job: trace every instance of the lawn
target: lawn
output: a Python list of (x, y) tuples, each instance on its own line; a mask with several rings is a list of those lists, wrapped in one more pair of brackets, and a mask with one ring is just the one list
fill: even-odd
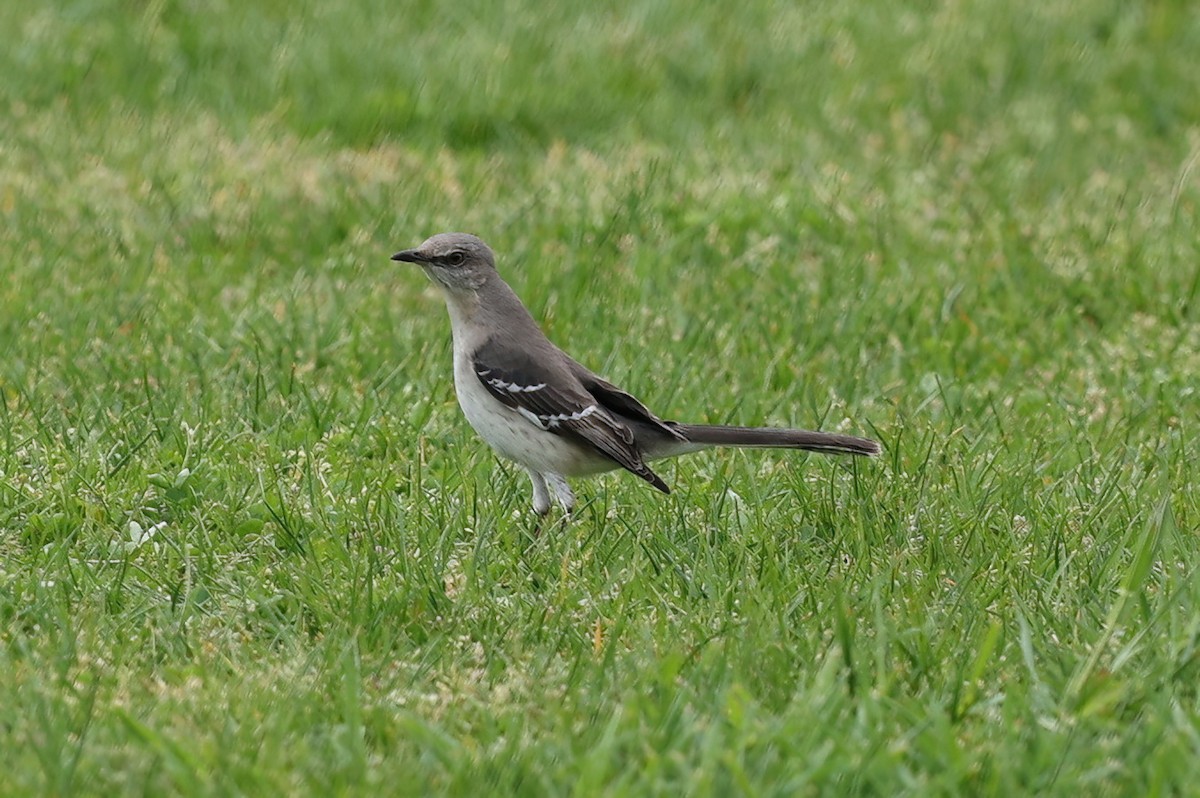
[[(2, 795), (681, 795), (1196, 795), (1200, 746), (1200, 10), (1185, 1), (748, 3), (501, 3), (62, 0), (0, 3), (0, 791)], [(671, 419), (817, 427), (877, 437), (885, 454), (872, 462), (773, 452), (710, 452), (662, 465), (670, 497), (623, 473), (577, 483), (581, 508), (534, 534), (527, 478), (475, 438), (453, 400), (446, 310), (424, 275), (388, 256), (445, 229), (478, 233), (498, 252), (499, 267), (555, 341)]]

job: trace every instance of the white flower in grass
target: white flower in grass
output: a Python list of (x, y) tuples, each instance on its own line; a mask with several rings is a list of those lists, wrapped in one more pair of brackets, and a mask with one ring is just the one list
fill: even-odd
[(130, 521), (126, 529), (127, 537), (123, 544), (124, 550), (128, 553), (132, 553), (151, 541), (159, 531), (166, 527), (166, 522), (158, 522), (145, 529), (138, 521)]

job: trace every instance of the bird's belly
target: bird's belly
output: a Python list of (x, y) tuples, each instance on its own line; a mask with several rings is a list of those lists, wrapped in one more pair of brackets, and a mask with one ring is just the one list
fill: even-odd
[(502, 404), (489, 393), (474, 373), (470, 363), (461, 363), (455, 358), (455, 385), (458, 402), (471, 427), (500, 455), (540, 473), (553, 473), (566, 476), (577, 476), (615, 469), (619, 465), (610, 459), (589, 451), (555, 433), (540, 429), (514, 410)]

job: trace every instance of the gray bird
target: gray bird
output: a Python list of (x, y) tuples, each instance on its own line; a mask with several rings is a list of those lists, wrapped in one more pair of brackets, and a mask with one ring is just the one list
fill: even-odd
[(557, 502), (569, 513), (576, 499), (565, 478), (590, 475), (623, 467), (666, 494), (669, 486), (647, 465), (652, 461), (718, 446), (749, 448), (785, 448), (827, 453), (873, 456), (881, 452), (878, 442), (858, 437), (805, 430), (681, 424), (660, 419), (633, 396), (585, 368), (552, 343), (495, 268), (494, 252), (480, 239), (465, 233), (445, 233), (431, 236), (418, 247), (396, 253), (391, 260), (418, 263), (443, 294), (451, 320), (455, 387), (459, 405), (475, 431), (500, 455), (525, 467), (533, 486), (533, 508), (540, 516), (550, 511), (552, 491)]

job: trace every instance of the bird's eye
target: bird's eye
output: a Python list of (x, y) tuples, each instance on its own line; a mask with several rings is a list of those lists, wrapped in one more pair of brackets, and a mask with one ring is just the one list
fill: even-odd
[(446, 259), (446, 263), (451, 266), (461, 266), (466, 258), (462, 252), (457, 251), (449, 254)]

